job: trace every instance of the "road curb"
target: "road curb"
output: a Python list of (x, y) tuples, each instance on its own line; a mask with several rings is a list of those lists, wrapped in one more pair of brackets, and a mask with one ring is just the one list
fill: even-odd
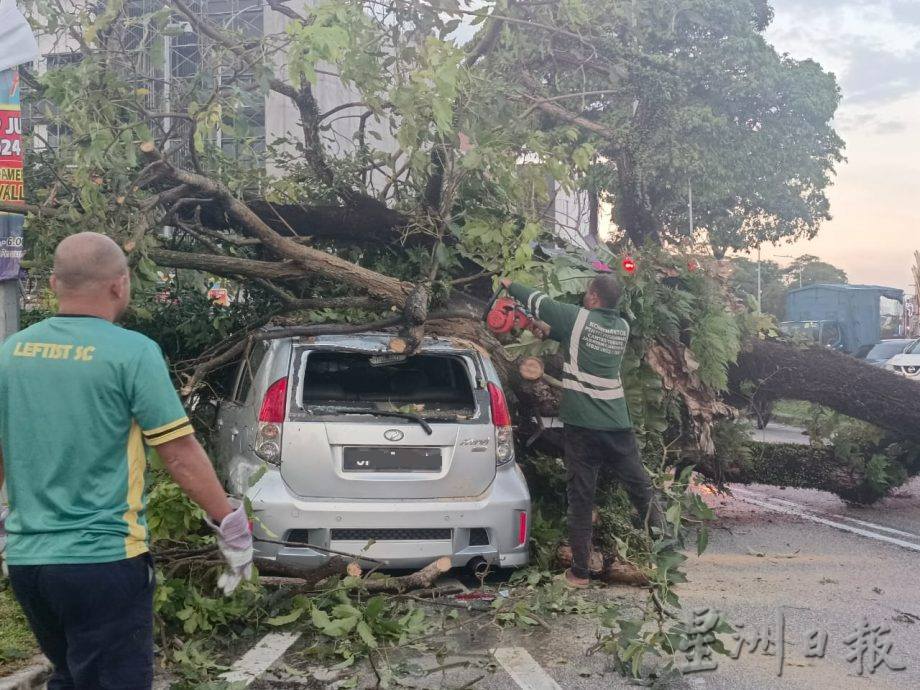
[(37, 656), (33, 658), (31, 665), (11, 675), (4, 678), (0, 678), (0, 690), (31, 690), (35, 688), (43, 687), (51, 673), (52, 667), (49, 661), (42, 656)]

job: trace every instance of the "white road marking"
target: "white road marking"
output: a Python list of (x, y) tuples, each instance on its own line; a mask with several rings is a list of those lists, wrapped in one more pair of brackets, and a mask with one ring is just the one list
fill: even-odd
[(493, 656), (509, 674), (521, 690), (561, 690), (561, 688), (542, 668), (525, 649), (518, 647), (494, 649)]
[[(797, 516), (803, 519), (844, 531), (898, 546), (915, 551), (920, 552), (920, 545), (899, 539), (831, 520), (809, 513), (799, 507), (786, 506), (754, 498), (759, 497), (769, 499), (770, 497), (741, 489), (732, 488), (733, 494), (740, 494), (739, 499), (746, 502), (778, 512)], [(785, 503), (791, 503), (780, 499), (776, 499)]]
[(915, 540), (920, 540), (920, 534), (913, 533), (900, 530), (853, 518), (848, 516), (836, 514), (834, 517), (877, 530), (906, 537)]
[(909, 532), (862, 520), (845, 515), (839, 514), (830, 514), (820, 513), (809, 508), (805, 505), (770, 495), (753, 492), (743, 489), (736, 489), (736, 490), (758, 498), (787, 505), (797, 509), (803, 510), (820, 515), (827, 518), (834, 518), (844, 520), (878, 531), (894, 534), (916, 540), (920, 540), (920, 534)]
[(270, 633), (264, 637), (251, 649), (232, 665), (231, 670), (221, 675), (222, 679), (230, 683), (244, 682), (247, 687), (266, 671), (286, 652), (301, 635), (301, 633)]

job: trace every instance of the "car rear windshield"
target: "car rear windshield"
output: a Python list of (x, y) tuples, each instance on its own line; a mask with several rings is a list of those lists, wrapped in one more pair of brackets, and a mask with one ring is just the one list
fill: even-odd
[(454, 415), (471, 415), (476, 408), (469, 374), (463, 359), (459, 356), (423, 354), (401, 359), (390, 356), (348, 352), (314, 351), (307, 354), (302, 397), (303, 407), (318, 414), (329, 409), (365, 409), (409, 412), (425, 416), (447, 413)]

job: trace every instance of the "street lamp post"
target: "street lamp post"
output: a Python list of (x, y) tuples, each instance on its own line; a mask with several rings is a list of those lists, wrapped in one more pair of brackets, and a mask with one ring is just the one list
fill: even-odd
[[(798, 275), (799, 288), (802, 288), (803, 278), (802, 280), (803, 267), (800, 266), (797, 271)], [(778, 258), (786, 258), (795, 261), (798, 257), (790, 255), (774, 255)]]

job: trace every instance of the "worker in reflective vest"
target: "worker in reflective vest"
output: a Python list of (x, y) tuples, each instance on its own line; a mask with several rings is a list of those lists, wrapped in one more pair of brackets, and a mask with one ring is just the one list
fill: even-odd
[(544, 293), (503, 279), (501, 284), (545, 326), (542, 335), (560, 342), (564, 356), (563, 395), (559, 415), (564, 425), (568, 504), (567, 520), (573, 557), (572, 567), (565, 574), (566, 582), (572, 586), (583, 587), (589, 583), (588, 559), (591, 548), (592, 519), (598, 472), (602, 466), (609, 468), (626, 489), (633, 504), (648, 526), (662, 528), (663, 518), (655, 489), (642, 462), (626, 402), (620, 371), (629, 336), (629, 324), (614, 310), (621, 296), (620, 284), (614, 275), (601, 275), (591, 281), (581, 307), (552, 300)]

